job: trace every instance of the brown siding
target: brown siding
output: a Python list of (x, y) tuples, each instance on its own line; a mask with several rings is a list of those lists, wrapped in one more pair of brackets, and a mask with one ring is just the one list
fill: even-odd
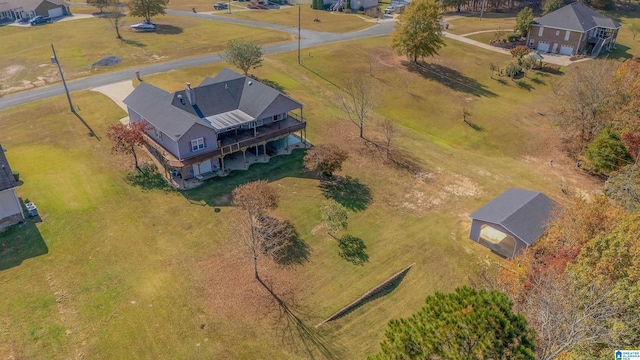
[[(586, 43), (586, 36), (579, 32), (574, 31), (570, 31), (569, 39), (565, 41), (565, 35), (567, 30), (563, 30), (549, 27), (544, 27), (542, 36), (538, 36), (540, 26), (536, 25), (532, 25), (529, 33), (527, 45), (537, 49), (538, 45), (540, 41), (545, 41), (549, 43), (549, 52), (553, 51), (553, 45), (558, 43), (556, 53), (559, 52), (562, 45), (566, 45), (573, 46), (574, 50), (574, 54), (583, 49)], [(580, 39), (582, 34), (582, 40)]]

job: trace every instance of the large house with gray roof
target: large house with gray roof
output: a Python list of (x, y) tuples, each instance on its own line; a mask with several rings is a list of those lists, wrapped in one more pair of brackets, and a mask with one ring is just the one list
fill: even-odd
[(53, 18), (59, 17), (71, 14), (68, 3), (63, 0), (0, 0), (0, 22), (7, 21), (25, 21), (38, 15)]
[(176, 176), (184, 180), (212, 173), (225, 173), (225, 158), (241, 154), (246, 168), (248, 151), (254, 155), (266, 158), (267, 154), (280, 148), (288, 148), (292, 136), (306, 143), (306, 125), (302, 112), (303, 104), (269, 86), (225, 68), (214, 78), (208, 77), (196, 88), (187, 83), (186, 89), (172, 93), (143, 82), (123, 101), (128, 107), (130, 122), (148, 121), (149, 125), (146, 130), (149, 147), (163, 165), (167, 176)]
[(597, 56), (603, 51), (608, 51), (614, 47), (619, 30), (622, 25), (592, 9), (580, 2), (574, 2), (539, 18), (531, 24), (527, 37), (528, 46), (540, 52), (572, 56), (583, 52), (591, 56)]
[(25, 219), (21, 204), (16, 192), (17, 182), (10, 167), (7, 159), (5, 155), (5, 151), (0, 145), (0, 229), (2, 229), (22, 221)]
[(523, 189), (510, 188), (478, 210), (470, 215), (472, 222), (469, 238), (481, 244), (502, 256), (512, 258), (526, 248), (531, 245), (546, 231), (549, 218), (553, 209), (557, 204), (542, 193)]

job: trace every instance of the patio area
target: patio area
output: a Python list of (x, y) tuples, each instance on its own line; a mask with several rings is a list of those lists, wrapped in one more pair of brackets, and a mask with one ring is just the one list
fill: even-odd
[(245, 151), (246, 161), (246, 167), (242, 152), (235, 152), (224, 157), (224, 165), (225, 169), (223, 172), (219, 166), (215, 167), (214, 171), (200, 175), (199, 178), (191, 178), (183, 181), (180, 176), (171, 176), (170, 184), (180, 190), (187, 190), (195, 188), (201, 185), (208, 180), (219, 177), (223, 177), (228, 175), (233, 171), (242, 171), (249, 170), (251, 165), (258, 163), (268, 163), (272, 157), (291, 154), (292, 150), (299, 149), (310, 148), (311, 144), (307, 141), (303, 141), (298, 135), (289, 135), (288, 140), (288, 147), (283, 147), (277, 148), (277, 153), (270, 155), (264, 154), (261, 147), (257, 155), (250, 151)]

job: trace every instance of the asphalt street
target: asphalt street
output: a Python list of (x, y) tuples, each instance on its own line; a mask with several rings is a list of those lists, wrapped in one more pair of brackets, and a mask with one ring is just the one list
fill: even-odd
[[(140, 71), (141, 76), (204, 65), (224, 61), (219, 53), (180, 59), (172, 61), (125, 69), (118, 71), (78, 79), (66, 82), (70, 92), (94, 88), (134, 78), (136, 70)], [(301, 29), (301, 48), (305, 49), (312, 47), (343, 41), (392, 34), (394, 21), (380, 23), (366, 29), (344, 34), (319, 32)], [(0, 97), (0, 110), (59, 95), (64, 93), (64, 86), (60, 83)], [(167, 14), (185, 16), (237, 24), (254, 26), (292, 33), (297, 36), (298, 32), (297, 27), (290, 27), (278, 25), (190, 12), (167, 10)], [(268, 54), (280, 53), (297, 49), (297, 41), (284, 43), (263, 47), (263, 53)], [(64, 72), (64, 61), (62, 57), (61, 62)]]

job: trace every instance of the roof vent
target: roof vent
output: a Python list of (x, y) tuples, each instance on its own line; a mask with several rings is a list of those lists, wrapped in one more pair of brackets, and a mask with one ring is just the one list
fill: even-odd
[(186, 103), (181, 94), (178, 94), (177, 97), (182, 105), (186, 105)]
[(248, 85), (251, 86), (253, 82), (252, 81), (248, 81)]
[(225, 83), (225, 90), (228, 90), (228, 84)]
[(187, 89), (191, 89), (191, 84), (188, 82), (186, 83)]

